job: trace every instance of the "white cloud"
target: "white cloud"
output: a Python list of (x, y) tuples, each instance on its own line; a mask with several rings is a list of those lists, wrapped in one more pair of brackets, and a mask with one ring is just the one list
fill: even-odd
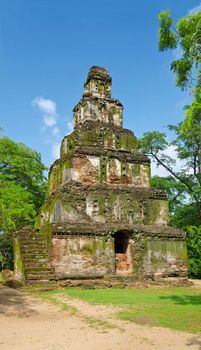
[(201, 11), (201, 2), (199, 5), (192, 8), (188, 10), (188, 15), (191, 15), (200, 11)]
[[(38, 96), (40, 97), (35, 97), (32, 102), (32, 105), (38, 108), (40, 111), (42, 115), (42, 123), (43, 125), (42, 130), (44, 134), (44, 141), (47, 145), (48, 142), (51, 146), (51, 152), (53, 159), (61, 157), (60, 156), (60, 148), (62, 137), (59, 126), (58, 125), (59, 116), (57, 112), (57, 107), (56, 103), (52, 100), (43, 98), (42, 96)], [(73, 129), (73, 125), (72, 121), (68, 121), (67, 124), (67, 134), (71, 133)], [(61, 120), (63, 118), (60, 118), (60, 122)]]
[(57, 118), (53, 115), (44, 115), (43, 118), (43, 122), (45, 127), (52, 127), (57, 124)]
[[(168, 147), (166, 153), (165, 151), (166, 155), (167, 155), (176, 161), (176, 163), (173, 167), (174, 172), (175, 171), (179, 171), (185, 165), (185, 161), (181, 160), (178, 157), (177, 159), (177, 155), (174, 145), (173, 147), (172, 145)], [(165, 177), (171, 175), (163, 166), (157, 166), (155, 161), (154, 163), (153, 159), (151, 162), (151, 170), (152, 176), (157, 175), (163, 177)]]
[(35, 97), (33, 101), (33, 105), (35, 105), (39, 108), (41, 112), (52, 115), (56, 115), (56, 103), (53, 101), (49, 99), (46, 99), (42, 97)]
[(49, 140), (45, 142), (51, 144), (51, 151), (53, 159), (58, 158), (59, 158), (60, 154), (60, 147), (61, 137), (60, 130), (57, 124), (58, 120), (58, 116), (56, 108), (56, 103), (50, 99), (46, 99), (40, 96), (33, 99), (32, 104), (32, 105), (37, 107), (40, 111), (42, 114), (42, 118), (43, 128), (42, 128), (44, 135), (44, 140)]
[(32, 102), (32, 104), (38, 108), (41, 111), (43, 120), (44, 127), (48, 127), (50, 128), (56, 125), (57, 124), (57, 120), (56, 103), (53, 101), (49, 99), (46, 99), (42, 97), (36, 97)]

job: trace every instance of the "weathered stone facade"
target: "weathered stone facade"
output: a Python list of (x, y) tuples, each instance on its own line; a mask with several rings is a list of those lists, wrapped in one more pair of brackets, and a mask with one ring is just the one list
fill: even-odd
[(136, 278), (152, 278), (156, 276), (185, 276), (187, 272), (186, 255), (186, 247), (183, 232), (167, 226), (168, 214), (168, 205), (166, 194), (160, 190), (153, 190), (150, 186), (150, 161), (147, 156), (137, 152), (137, 139), (132, 132), (122, 127), (122, 119), (123, 107), (120, 101), (111, 97), (111, 78), (106, 69), (99, 67), (91, 67), (84, 88), (84, 93), (80, 101), (74, 108), (74, 131), (63, 139), (60, 152), (60, 159), (56, 160), (51, 167), (49, 174), (48, 195), (39, 215), (33, 232), (25, 230), (17, 233), (15, 241), (16, 251), (16, 273), (23, 275), (26, 280), (49, 279), (63, 279), (81, 277), (98, 277), (115, 274), (132, 276)]

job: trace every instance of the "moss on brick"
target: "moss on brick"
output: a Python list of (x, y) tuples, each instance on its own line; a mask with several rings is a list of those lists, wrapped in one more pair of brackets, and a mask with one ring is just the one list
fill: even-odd
[(21, 252), (20, 245), (19, 241), (17, 237), (15, 237), (14, 240), (14, 272), (18, 275), (24, 276), (24, 269), (22, 257)]

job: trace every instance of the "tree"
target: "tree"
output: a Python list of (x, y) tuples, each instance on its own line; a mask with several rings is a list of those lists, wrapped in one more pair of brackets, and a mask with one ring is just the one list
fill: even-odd
[(0, 170), (1, 180), (8, 184), (8, 183), (13, 182), (21, 188), (30, 193), (36, 211), (38, 211), (44, 200), (46, 189), (46, 179), (43, 173), (46, 169), (41, 161), (41, 157), (39, 153), (35, 151), (21, 143), (17, 143), (13, 141), (6, 137), (0, 137)]
[(5, 269), (9, 269), (12, 270), (14, 265), (13, 252), (13, 239), (12, 234), (8, 233), (3, 233), (1, 234), (0, 235), (0, 271)]
[[(180, 123), (176, 125), (169, 125), (168, 128), (175, 133), (173, 141), (169, 141), (164, 133), (158, 131), (146, 132), (139, 141), (139, 148), (148, 154), (160, 165), (164, 167), (175, 180), (177, 184), (181, 184), (180, 194), (188, 195), (193, 205), (195, 204), (201, 223), (201, 11), (180, 19), (174, 28), (172, 19), (170, 16), (170, 11), (162, 11), (159, 15), (160, 24), (159, 33), (159, 49), (162, 51), (169, 49), (181, 48), (181, 58), (173, 61), (170, 67), (176, 75), (176, 82), (182, 89), (188, 88), (193, 95), (193, 100), (191, 106), (185, 106), (185, 111), (184, 120)], [(182, 160), (184, 165), (179, 170), (175, 170), (175, 159), (167, 154), (173, 146), (178, 159)]]
[(46, 168), (41, 161), (40, 154), (21, 143), (17, 143), (6, 137), (1, 137), (0, 140), (0, 268), (13, 268), (12, 232), (28, 224), (33, 223), (36, 215), (45, 198), (46, 184), (46, 179), (43, 173)]
[(193, 278), (201, 278), (201, 226), (198, 227), (194, 226), (189, 226), (187, 229), (187, 245), (189, 264), (189, 275)]
[[(180, 88), (189, 90), (193, 97), (191, 105), (184, 107), (185, 112), (183, 121), (176, 125), (169, 125), (168, 128), (174, 132), (174, 138), (170, 142), (165, 134), (158, 131), (146, 132), (139, 141), (139, 148), (149, 155), (156, 161), (157, 165), (161, 165), (171, 174), (165, 178), (156, 177), (152, 179), (153, 186), (163, 188), (167, 191), (170, 202), (170, 224), (181, 228), (185, 228), (187, 235), (187, 248), (189, 260), (189, 276), (194, 277), (201, 278), (201, 225), (201, 193), (201, 11), (192, 14), (179, 19), (175, 26), (170, 15), (170, 11), (162, 11), (159, 15), (160, 26), (159, 31), (159, 48), (161, 51), (178, 48), (182, 58), (173, 61), (171, 64), (171, 69), (176, 75), (176, 83)], [(180, 169), (175, 168), (176, 161), (176, 157), (184, 163)], [(177, 157), (170, 156), (170, 149), (173, 149)]]
[(184, 203), (186, 199), (186, 193), (184, 185), (178, 181), (172, 176), (163, 177), (157, 176), (153, 176), (151, 179), (151, 183), (152, 187), (158, 189), (162, 189), (166, 191), (168, 197), (170, 214), (174, 215), (178, 210)]
[(186, 16), (178, 20), (175, 26), (173, 20), (170, 15), (170, 10), (162, 11), (159, 15), (160, 26), (159, 29), (159, 50), (163, 51), (168, 49), (172, 49), (179, 48), (181, 54), (181, 58), (174, 60), (171, 64), (171, 69), (176, 75), (176, 84), (182, 88), (182, 89), (187, 88), (191, 89), (195, 87), (200, 91), (201, 67), (200, 68), (201, 56), (201, 11)]
[[(187, 133), (183, 133), (182, 129), (187, 120), (185, 120), (177, 126), (175, 126), (176, 134), (176, 138), (170, 142), (167, 138), (165, 134), (157, 131), (149, 132), (145, 133), (138, 143), (139, 148), (145, 153), (151, 156), (156, 161), (157, 165), (163, 166), (175, 180), (176, 187), (179, 191), (179, 194), (184, 196), (189, 195), (190, 200), (195, 204), (201, 221), (201, 175), (200, 171), (201, 163), (201, 139), (196, 134), (197, 124), (195, 127), (191, 125)], [(176, 160), (167, 154), (171, 146), (173, 146), (178, 158), (183, 160), (183, 166), (178, 170), (174, 168)]]
[(10, 232), (15, 230), (25, 225), (33, 222), (36, 215), (36, 210), (33, 199), (32, 194), (13, 181), (5, 181), (0, 175), (0, 231), (6, 232)]

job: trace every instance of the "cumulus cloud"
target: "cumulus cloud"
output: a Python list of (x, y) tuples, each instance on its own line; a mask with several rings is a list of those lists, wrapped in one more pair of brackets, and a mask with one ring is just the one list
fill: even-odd
[[(45, 143), (49, 143), (51, 146), (51, 151), (53, 159), (61, 157), (60, 156), (60, 148), (62, 136), (58, 123), (59, 119), (61, 121), (57, 112), (57, 107), (56, 102), (50, 99), (45, 99), (44, 97), (40, 96), (39, 97), (35, 97), (32, 102), (32, 105), (37, 108), (38, 108), (41, 113), (42, 117), (42, 130), (44, 134), (45, 138)], [(73, 125), (72, 121), (68, 121), (67, 124), (67, 134), (71, 133), (73, 129)]]
[(57, 124), (57, 120), (56, 116), (52, 115), (44, 115), (43, 118), (43, 122), (45, 127), (52, 127)]
[(46, 99), (42, 97), (37, 97), (33, 99), (33, 104), (37, 106), (41, 111), (42, 112), (53, 115), (56, 115), (56, 103), (53, 101), (49, 99)]
[(32, 104), (38, 108), (42, 114), (43, 122), (44, 127), (50, 127), (50, 128), (56, 125), (57, 124), (57, 120), (56, 103), (53, 101), (49, 99), (46, 99), (40, 96), (41, 97), (36, 97), (32, 102)]
[[(171, 145), (171, 146), (168, 147), (165, 153), (167, 153), (165, 154), (175, 160), (176, 163), (175, 164), (173, 167), (174, 171), (179, 171), (185, 165), (185, 161), (181, 160), (178, 157), (177, 159), (177, 155), (175, 147)], [(156, 161), (155, 163), (152, 159), (151, 166), (151, 168), (152, 176), (157, 175), (163, 177), (169, 176), (171, 174), (162, 166), (157, 166)]]
[(188, 14), (191, 15), (200, 11), (201, 11), (201, 2), (200, 4), (188, 10)]
[(40, 97), (35, 97), (32, 102), (32, 105), (38, 108), (42, 115), (43, 132), (45, 133), (46, 139), (48, 139), (48, 143), (51, 144), (52, 154), (53, 159), (58, 158), (59, 158), (60, 154), (60, 144), (61, 138), (60, 129), (58, 125), (57, 126), (58, 120), (58, 116), (56, 106), (57, 108), (56, 104), (53, 100), (42, 98), (44, 97), (38, 96)]

